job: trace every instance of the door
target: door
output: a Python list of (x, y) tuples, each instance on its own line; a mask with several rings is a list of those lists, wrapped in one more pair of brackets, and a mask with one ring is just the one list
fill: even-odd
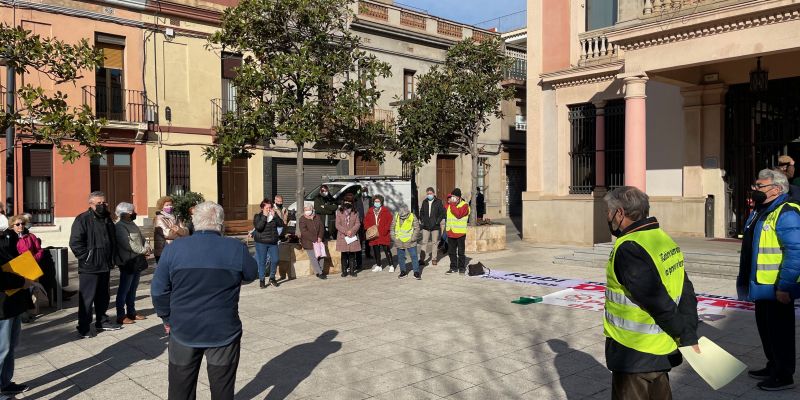
[(355, 175), (378, 175), (380, 174), (378, 161), (372, 160), (366, 160), (362, 154), (356, 153), (354, 162), (355, 170)]
[(455, 187), (455, 164), (456, 156), (438, 155), (436, 163), (436, 170), (437, 178), (436, 176), (437, 194), (441, 197), (448, 195)]
[(219, 203), (224, 209), (226, 221), (243, 220), (248, 220), (248, 185), (247, 158), (234, 158), (228, 165), (218, 165)]
[(132, 202), (132, 150), (128, 149), (109, 149), (101, 157), (94, 157), (91, 161), (90, 171), (91, 179), (91, 191), (99, 190), (106, 194), (106, 200), (112, 210), (121, 202)]
[(507, 215), (514, 217), (522, 215), (522, 194), (526, 189), (526, 172), (525, 167), (517, 166), (506, 166), (507, 200)]

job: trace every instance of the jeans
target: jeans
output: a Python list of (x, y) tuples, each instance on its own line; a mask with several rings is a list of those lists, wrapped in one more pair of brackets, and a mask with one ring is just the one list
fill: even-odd
[(232, 400), (234, 396), (236, 374), (240, 357), (240, 344), (241, 336), (226, 346), (210, 348), (196, 348), (183, 345), (170, 338), (168, 348), (169, 365), (168, 370), (168, 399), (173, 400), (194, 400), (196, 396), (197, 379), (204, 354), (207, 362), (207, 369), (211, 399), (216, 400)]
[(84, 334), (89, 332), (93, 314), (96, 316), (95, 326), (101, 326), (103, 317), (107, 311), (110, 300), (109, 286), (110, 276), (109, 272), (95, 274), (91, 273), (79, 273), (79, 286), (78, 329), (80, 333)]
[(466, 269), (465, 246), (466, 236), (463, 236), (459, 238), (447, 238), (448, 247), (448, 251), (450, 259), (450, 270), (456, 270), (463, 271)]
[[(127, 272), (120, 270), (120, 279), (116, 297), (116, 305), (117, 319), (121, 319), (127, 316), (132, 319), (136, 316), (135, 302), (136, 298), (136, 293), (140, 279), (140, 272)], [(127, 305), (127, 314), (125, 311)]]
[(402, 273), (407, 271), (406, 264), (406, 251), (410, 255), (413, 271), (419, 274), (420, 270), (419, 260), (417, 252), (417, 246), (406, 249), (397, 248), (397, 254), (398, 264)]
[(439, 230), (430, 230), (422, 229), (421, 232), (420, 250), (423, 254), (421, 262), (426, 262), (429, 255), (430, 255), (432, 261), (438, 261), (438, 247), (439, 241), (441, 237)]
[(11, 318), (0, 320), (0, 387), (5, 387), (12, 382), (14, 371), (14, 352), (15, 348), (18, 344), (21, 330), (21, 319), (19, 315)]
[(276, 275), (279, 258), (279, 248), (277, 244), (268, 244), (255, 242), (256, 254), (256, 259), (258, 266), (259, 279), (264, 281), (266, 274), (266, 265), (268, 259), (270, 264), (269, 278), (274, 280)]

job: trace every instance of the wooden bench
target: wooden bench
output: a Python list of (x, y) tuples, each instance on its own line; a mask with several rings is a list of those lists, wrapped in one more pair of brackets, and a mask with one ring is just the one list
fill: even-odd
[(247, 234), (253, 227), (252, 221), (248, 220), (233, 220), (229, 221), (225, 221), (224, 226), (224, 231), (225, 235), (230, 236)]

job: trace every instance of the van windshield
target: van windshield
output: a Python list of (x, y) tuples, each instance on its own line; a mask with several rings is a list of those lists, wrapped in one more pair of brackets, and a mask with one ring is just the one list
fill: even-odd
[[(327, 184), (330, 192), (334, 197), (337, 197), (339, 193), (346, 185), (342, 184)], [(313, 201), (318, 195), (321, 185), (319, 185), (306, 196), (305, 199), (307, 201)]]

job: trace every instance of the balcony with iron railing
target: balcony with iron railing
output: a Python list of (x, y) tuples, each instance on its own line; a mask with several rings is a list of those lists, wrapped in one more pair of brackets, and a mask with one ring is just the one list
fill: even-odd
[(527, 78), (527, 56), (525, 52), (511, 49), (506, 49), (506, 56), (512, 60), (510, 68), (506, 71), (505, 78), (507, 80), (516, 83), (520, 83), (524, 84)]
[(227, 113), (232, 112), (236, 112), (237, 108), (236, 99), (228, 99), (216, 98), (211, 100), (212, 123), (212, 127), (217, 127), (221, 125), (223, 118)]
[(158, 106), (148, 98), (145, 91), (130, 90), (104, 86), (82, 86), (83, 104), (91, 108), (96, 118), (103, 118), (109, 121), (109, 125), (120, 128), (130, 125), (147, 124), (158, 124)]

